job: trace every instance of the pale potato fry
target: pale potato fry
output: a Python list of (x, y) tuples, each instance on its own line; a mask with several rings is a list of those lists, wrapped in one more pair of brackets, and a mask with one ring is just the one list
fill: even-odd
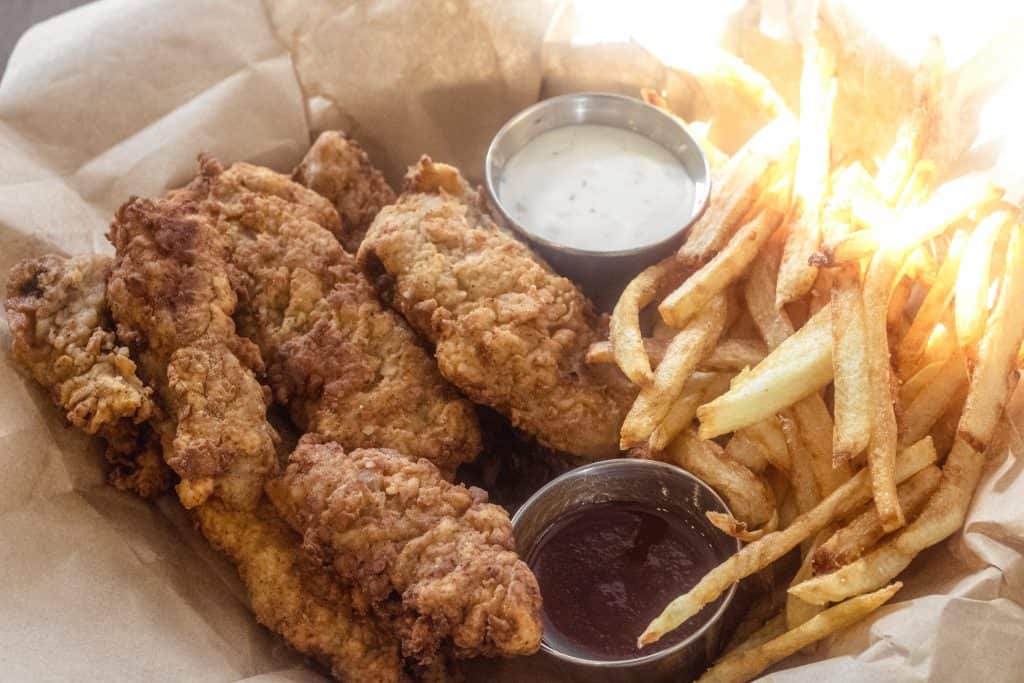
[(970, 387), (959, 425), (959, 434), (945, 463), (941, 482), (921, 513), (909, 526), (868, 554), (833, 573), (813, 578), (791, 588), (790, 592), (807, 601), (822, 604), (874, 589), (897, 575), (923, 550), (943, 540), (961, 528), (984, 465), (984, 450), (991, 440), (998, 420), (1014, 385), (1012, 374), (1017, 352), (1024, 337), (1024, 307), (1018, 305), (1024, 295), (1024, 226), (1017, 225), (1012, 231), (1001, 291), (978, 350), (978, 361), (972, 373)]
[[(805, 602), (787, 593), (785, 611), (787, 629), (793, 629), (806, 622), (822, 611), (823, 607)], [(812, 560), (814, 553), (821, 544), (834, 533), (836, 524), (832, 523), (824, 528), (816, 534), (810, 546), (809, 550), (805, 553), (798, 570), (789, 584), (794, 586), (812, 576)], [(808, 647), (806, 651), (812, 651), (814, 647)]]
[[(875, 507), (869, 503), (863, 511), (836, 532), (812, 553), (813, 575), (819, 575), (834, 571), (858, 558), (883, 538), (885, 534)], [(898, 493), (901, 506), (910, 518), (915, 517), (921, 510), (941, 480), (941, 470), (936, 466), (929, 466), (898, 486)]]
[(776, 512), (774, 495), (768, 484), (739, 463), (725, 456), (723, 449), (716, 442), (699, 439), (691, 428), (682, 432), (669, 446), (666, 453), (671, 461), (700, 478), (725, 499), (735, 518), (751, 528), (756, 528), (767, 523)]
[(755, 365), (762, 361), (767, 354), (767, 349), (761, 344), (753, 340), (733, 338), (721, 341), (702, 365), (702, 369), (709, 370), (738, 372)]
[(951, 180), (938, 188), (926, 202), (910, 208), (898, 216), (896, 225), (883, 226), (880, 247), (893, 250), (906, 251), (938, 235), (974, 210), (982, 209), (1001, 198), (1003, 193), (986, 178), (975, 175), (968, 175)]
[(811, 460), (811, 467), (815, 480), (822, 495), (828, 495), (851, 476), (852, 472), (846, 462), (835, 463), (832, 446), (833, 442), (834, 426), (832, 417), (820, 393), (816, 392), (794, 404), (792, 410), (803, 441), (808, 448)]
[(710, 438), (751, 425), (772, 415), (826, 386), (832, 378), (831, 315), (828, 306), (814, 316), (804, 327), (787, 339), (754, 368), (736, 376), (728, 393), (698, 409), (701, 438)]
[[(606, 364), (616, 362), (611, 341), (594, 342), (588, 349), (585, 360), (588, 364)], [(668, 344), (668, 340), (653, 338), (643, 338), (643, 347), (650, 363), (655, 366), (660, 363)]]
[(817, 275), (817, 268), (810, 264), (810, 259), (819, 249), (821, 242), (821, 215), (830, 180), (830, 133), (833, 105), (837, 88), (836, 77), (836, 36), (824, 20), (819, 16), (815, 22), (805, 49), (800, 88), (799, 149), (796, 164), (792, 205), (787, 222), (789, 230), (782, 257), (776, 291), (776, 307), (795, 301), (809, 292)]
[(743, 292), (749, 314), (769, 349), (773, 350), (794, 333), (794, 328), (786, 313), (775, 307), (775, 294), (780, 255), (778, 245), (770, 242), (755, 261), (752, 266)]
[(620, 434), (620, 444), (624, 450), (644, 443), (668, 413), (673, 401), (680, 395), (686, 382), (702, 361), (709, 356), (713, 347), (724, 329), (727, 304), (724, 296), (718, 295), (672, 339), (650, 383), (642, 387), (623, 423)]
[[(811, 510), (799, 516), (784, 528), (747, 545), (706, 574), (689, 592), (673, 600), (647, 628), (638, 641), (640, 646), (652, 643), (697, 613), (705, 605), (713, 601), (735, 583), (772, 563), (835, 520), (847, 516), (869, 500), (871, 495), (871, 483), (867, 470), (862, 470)], [(936, 461), (936, 455), (930, 439), (924, 439), (902, 453), (897, 464), (897, 480), (901, 482)], [(789, 590), (795, 590), (808, 581)]]
[(831, 313), (832, 317), (832, 362), (834, 378), (834, 402), (835, 428), (833, 434), (833, 460), (835, 464), (849, 462), (867, 447), (871, 428), (870, 389), (867, 367), (868, 363), (863, 301), (856, 267), (844, 267), (836, 272), (832, 293)]
[(652, 433), (648, 441), (650, 448), (655, 452), (664, 450), (673, 439), (683, 430), (691, 427), (698, 406), (707, 401), (712, 400), (726, 391), (732, 375), (725, 373), (709, 373), (695, 372), (684, 386), (683, 394), (672, 404), (668, 412)]
[(928, 159), (923, 159), (917, 162), (896, 204), (896, 208), (902, 210), (914, 205), (922, 203), (934, 189), (937, 176), (937, 169), (934, 162)]
[(669, 109), (668, 104), (659, 92), (648, 88), (642, 88), (641, 97), (647, 104), (663, 110), (671, 114), (683, 122), (688, 131), (701, 148), (707, 160), (713, 176), (722, 170), (728, 161), (728, 156), (712, 143), (707, 137), (708, 129), (708, 123), (697, 121), (686, 122)]
[(958, 348), (942, 366), (928, 384), (923, 387), (904, 411), (899, 430), (899, 442), (902, 446), (915, 442), (930, 432), (933, 426), (951, 404), (961, 388), (967, 385), (968, 379), (966, 360), (962, 352)]
[(971, 235), (965, 248), (956, 280), (954, 306), (957, 339), (962, 348), (975, 344), (982, 336), (988, 312), (988, 298), (991, 282), (990, 268), (995, 245), (1000, 236), (1018, 217), (1017, 208), (1001, 208), (992, 212), (980, 221)]
[(880, 607), (902, 588), (902, 583), (898, 582), (876, 592), (856, 597), (823, 611), (799, 626), (763, 643), (744, 649), (737, 649), (721, 659), (699, 679), (697, 683), (728, 683), (751, 680), (771, 665), (828, 636), (860, 620)]
[(822, 493), (815, 478), (811, 461), (810, 450), (803, 438), (797, 426), (796, 419), (788, 412), (780, 415), (780, 422), (792, 463), (789, 473), (792, 493), (798, 513), (804, 514), (819, 504), (822, 498)]
[(738, 431), (731, 436), (725, 447), (725, 454), (730, 458), (739, 462), (756, 474), (760, 475), (767, 469), (770, 463), (759, 445), (751, 439), (745, 431)]
[(782, 215), (769, 200), (754, 218), (738, 229), (730, 238), (727, 244), (703, 266), (663, 300), (658, 309), (664, 321), (673, 327), (681, 327), (704, 307), (711, 298), (717, 295), (742, 276), (743, 272), (754, 259), (763, 245), (779, 225)]
[(753, 649), (785, 633), (787, 629), (785, 613), (780, 613), (771, 618), (755, 631), (732, 647), (726, 649), (722, 657), (728, 657), (744, 651)]
[(778, 417), (773, 415), (737, 431), (737, 434), (742, 434), (760, 448), (765, 458), (773, 467), (782, 472), (788, 474), (792, 466), (792, 460), (784, 433)]
[(939, 361), (945, 362), (958, 346), (955, 334), (955, 324), (952, 310), (948, 310), (940, 322), (936, 324), (928, 338), (920, 362), (922, 366)]
[(879, 234), (873, 230), (861, 230), (849, 234), (841, 239), (838, 243), (826, 246), (826, 265), (838, 265), (858, 261), (873, 254), (879, 248)]
[(744, 61), (732, 53), (725, 50), (718, 50), (714, 54), (709, 66), (700, 73), (701, 80), (712, 80), (723, 85), (731, 91), (739, 94), (749, 101), (753, 102), (766, 114), (773, 118), (792, 116), (784, 101), (767, 78)]
[[(905, 324), (904, 313), (911, 294), (913, 282), (910, 278), (898, 275), (892, 288), (886, 313), (886, 328), (891, 339), (898, 339)], [(904, 261), (903, 270), (907, 269), (906, 262), (909, 258)]]
[(710, 511), (706, 512), (706, 516), (710, 523), (725, 534), (744, 542), (750, 542), (760, 539), (766, 534), (777, 530), (779, 517), (777, 508), (772, 511), (772, 517), (760, 529), (750, 529), (747, 524), (727, 514)]
[(952, 300), (961, 258), (967, 243), (967, 232), (957, 231), (949, 245), (945, 259), (939, 269), (934, 282), (921, 304), (910, 327), (900, 342), (897, 352), (898, 365), (901, 377), (905, 379), (916, 370), (932, 331), (949, 307)]
[(663, 288), (675, 286), (674, 280), (682, 277), (682, 267), (672, 256), (640, 272), (625, 288), (615, 306), (609, 320), (609, 334), (616, 363), (629, 380), (642, 387), (654, 381), (650, 360), (645, 352), (639, 317), (640, 312), (656, 298)]
[(688, 237), (678, 253), (681, 261), (695, 266), (704, 263), (726, 244), (760, 196), (775, 180), (789, 173), (791, 149), (795, 141), (792, 121), (777, 119), (763, 128), (731, 159), (722, 173), (721, 187), (713, 191), (704, 214), (688, 229)]
[(968, 392), (968, 386), (962, 386), (950, 403), (945, 412), (933, 426), (930, 433), (937, 451), (942, 458), (948, 455), (955, 441), (961, 414)]
[(923, 367), (900, 386), (899, 395), (900, 403), (903, 408), (904, 413), (914, 399), (929, 383), (933, 381), (938, 374), (947, 363), (944, 361), (936, 361)]

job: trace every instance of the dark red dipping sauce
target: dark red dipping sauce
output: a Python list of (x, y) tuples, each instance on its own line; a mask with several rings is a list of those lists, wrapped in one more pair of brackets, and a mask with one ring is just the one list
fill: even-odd
[(717, 610), (723, 597), (656, 643), (639, 650), (636, 646), (637, 637), (671, 600), (690, 589), (705, 574), (721, 561), (711, 540), (708, 527), (689, 512), (654, 508), (635, 503), (612, 502), (591, 505), (564, 515), (544, 532), (526, 559), (537, 578), (543, 599), (544, 639), (551, 647), (568, 654), (593, 660), (622, 660), (650, 654), (682, 641), (701, 628)]

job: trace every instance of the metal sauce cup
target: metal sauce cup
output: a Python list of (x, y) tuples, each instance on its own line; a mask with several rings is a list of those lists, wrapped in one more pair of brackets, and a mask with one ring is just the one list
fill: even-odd
[[(504, 224), (534, 246), (555, 270), (575, 281), (603, 308), (609, 308), (630, 278), (647, 266), (671, 254), (683, 243), (686, 230), (705, 210), (710, 192), (710, 174), (707, 160), (699, 145), (676, 117), (634, 98), (606, 93), (575, 93), (556, 97), (539, 102), (516, 115), (501, 128), (490, 144), (485, 160), (485, 183), (496, 214)], [(666, 238), (658, 242), (620, 251), (585, 250), (569, 247), (534, 235), (530, 226), (519, 224), (502, 204), (498, 190), (507, 161), (540, 134), (556, 128), (580, 124), (593, 124), (617, 127), (641, 134), (665, 148), (679, 160), (694, 183), (694, 200), (689, 219)]]
[[(711, 539), (721, 561), (740, 550), (740, 542), (715, 529), (703, 514), (708, 511), (729, 512), (727, 505), (713, 490), (695, 476), (677, 467), (655, 461), (632, 459), (614, 459), (591, 464), (573, 470), (553, 480), (534, 494), (515, 514), (512, 520), (519, 556), (528, 557), (543, 533), (563, 515), (594, 504), (610, 502), (629, 502), (671, 510), (685, 508), (706, 525), (707, 537)], [(666, 680), (689, 680), (699, 675), (719, 653), (724, 629), (736, 589), (734, 585), (704, 625), (688, 638), (670, 647), (634, 659), (611, 660), (590, 660), (560, 650), (544, 640), (540, 646), (547, 659), (556, 661), (559, 680), (604, 683), (649, 683)]]

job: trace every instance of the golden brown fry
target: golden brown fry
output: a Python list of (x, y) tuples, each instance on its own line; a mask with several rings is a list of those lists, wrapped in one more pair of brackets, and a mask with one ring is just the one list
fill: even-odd
[[(608, 341), (591, 343), (584, 360), (589, 364), (600, 364), (615, 363), (615, 359), (612, 342)], [(651, 364), (655, 366), (660, 362), (668, 345), (666, 340), (654, 338), (643, 338), (643, 345), (644, 351), (647, 355)]]
[(868, 363), (863, 301), (856, 267), (843, 267), (836, 273), (832, 293), (831, 313), (832, 317), (832, 359), (834, 379), (834, 403), (835, 425), (833, 436), (833, 462), (837, 464), (850, 461), (867, 447), (871, 428), (870, 391), (867, 369)]
[(902, 588), (902, 583), (898, 582), (871, 594), (862, 595), (825, 610), (800, 626), (762, 644), (748, 648), (735, 650), (720, 660), (699, 679), (697, 683), (722, 683), (751, 680), (768, 667), (809, 645), (858, 621), (877, 609)]
[[(870, 499), (872, 486), (866, 469), (861, 471), (811, 510), (795, 519), (788, 526), (746, 546), (706, 574), (692, 590), (672, 601), (648, 627), (638, 641), (641, 646), (655, 641), (687, 620), (737, 582), (772, 563), (835, 520), (850, 514)], [(930, 439), (924, 439), (902, 453), (897, 464), (897, 480), (901, 482), (936, 461), (936, 455)]]
[(930, 432), (931, 428), (952, 403), (962, 387), (967, 386), (968, 376), (965, 357), (957, 348), (906, 408), (902, 417), (899, 434), (899, 444), (904, 445), (915, 442)]
[(792, 121), (779, 119), (766, 126), (751, 138), (737, 154), (732, 157), (722, 173), (721, 187), (713, 191), (706, 212), (689, 228), (687, 240), (677, 253), (683, 262), (694, 265), (704, 263), (726, 244), (760, 196), (776, 178), (787, 174), (790, 162), (788, 157), (793, 141)]
[(658, 309), (664, 321), (669, 325), (680, 328), (695, 315), (713, 298), (742, 276), (747, 267), (754, 259), (761, 248), (778, 226), (782, 214), (769, 202), (758, 214), (735, 232), (723, 249), (663, 300)]
[(650, 360), (645, 352), (639, 317), (640, 312), (658, 296), (660, 290), (675, 277), (679, 277), (683, 268), (673, 257), (669, 257), (643, 271), (628, 284), (620, 296), (610, 317), (609, 326), (609, 334), (616, 363), (625, 375), (635, 384), (642, 386), (652, 383), (653, 377)]
[(902, 339), (897, 352), (898, 365), (901, 377), (905, 379), (915, 372), (932, 331), (948, 308), (952, 298), (962, 256), (967, 243), (967, 232), (957, 231), (954, 235), (935, 280), (921, 304), (910, 327)]
[(882, 248), (893, 250), (906, 251), (938, 235), (972, 211), (983, 208), (1000, 199), (1003, 193), (986, 178), (974, 174), (957, 178), (940, 186), (925, 203), (910, 208), (899, 216), (895, 225), (882, 226), (884, 231), (880, 238)]
[[(813, 574), (818, 575), (834, 571), (858, 558), (882, 538), (885, 534), (875, 507), (869, 503), (862, 512), (837, 531), (824, 543), (814, 551), (812, 556)], [(898, 493), (901, 506), (909, 517), (914, 517), (919, 513), (940, 482), (941, 470), (936, 466), (929, 466), (898, 486)]]
[(954, 304), (957, 339), (962, 348), (975, 344), (983, 335), (988, 309), (988, 298), (991, 281), (990, 269), (995, 245), (1000, 236), (1018, 216), (1019, 211), (1014, 207), (997, 209), (980, 221), (967, 241), (956, 280)]
[(817, 275), (817, 268), (809, 263), (811, 258), (818, 250), (821, 242), (821, 215), (829, 184), (831, 147), (829, 136), (837, 84), (835, 76), (836, 64), (836, 36), (828, 25), (818, 16), (805, 49), (800, 89), (799, 146), (794, 183), (792, 207), (787, 221), (789, 231), (782, 258), (776, 292), (776, 307), (795, 301), (809, 292)]
[(914, 399), (926, 386), (932, 382), (945, 365), (946, 361), (935, 361), (925, 366), (915, 373), (900, 386), (899, 395), (899, 399), (904, 413)]
[(725, 447), (726, 456), (742, 464), (756, 474), (762, 474), (769, 465), (769, 461), (759, 445), (744, 431), (739, 431), (732, 435)]
[(731, 377), (728, 373), (707, 373), (695, 372), (684, 386), (682, 395), (673, 402), (668, 412), (651, 434), (648, 442), (651, 449), (656, 452), (664, 450), (673, 439), (684, 429), (691, 427), (698, 405), (716, 397), (727, 391)]
[(770, 619), (755, 631), (732, 647), (728, 647), (723, 655), (723, 658), (732, 656), (741, 652), (755, 648), (782, 635), (787, 630), (785, 613), (779, 613)]
[(724, 340), (719, 343), (702, 365), (702, 369), (711, 370), (737, 372), (757, 364), (767, 355), (767, 351), (763, 345), (758, 342), (751, 340), (734, 338)]
[(673, 338), (650, 383), (642, 388), (622, 425), (620, 436), (621, 448), (627, 449), (644, 443), (668, 412), (674, 400), (680, 395), (687, 380), (701, 362), (709, 356), (724, 328), (727, 307), (725, 297), (719, 295), (710, 301), (707, 307)]
[(801, 329), (782, 343), (755, 367), (738, 375), (733, 381), (729, 392), (698, 409), (697, 415), (701, 422), (700, 433), (702, 438), (711, 438), (753, 424), (770, 416), (825, 387), (832, 380), (831, 312), (828, 306), (817, 314)]
[(874, 253), (879, 248), (879, 234), (873, 230), (861, 230), (847, 235), (834, 245), (827, 246), (827, 260), (830, 265), (836, 265), (855, 262)]
[(797, 511), (802, 514), (807, 512), (819, 504), (822, 498), (821, 492), (813, 472), (809, 448), (799, 432), (795, 418), (790, 414), (782, 414), (780, 418), (780, 423), (785, 436), (792, 463), (789, 471), (793, 497), (796, 504)]
[(686, 429), (669, 446), (666, 452), (671, 461), (700, 478), (725, 499), (734, 516), (750, 528), (757, 528), (769, 522), (776, 510), (775, 501), (772, 490), (765, 482), (739, 463), (726, 457), (721, 447), (716, 442), (698, 439), (692, 429)]
[(748, 101), (755, 103), (760, 110), (773, 118), (791, 116), (786, 104), (769, 80), (739, 57), (725, 50), (718, 50), (714, 55), (709, 67), (700, 73), (702, 84), (710, 81), (720, 84), (727, 90), (738, 94)]
[(1024, 337), (1024, 307), (1018, 305), (1024, 295), (1024, 226), (1017, 225), (1012, 231), (1005, 272), (999, 297), (979, 346), (977, 363), (972, 374), (970, 387), (959, 425), (959, 434), (943, 468), (943, 476), (938, 489), (912, 524), (865, 556), (833, 573), (811, 579), (789, 590), (800, 598), (818, 604), (842, 599), (882, 585), (903, 570), (919, 552), (946, 538), (961, 528), (984, 465), (983, 453), (992, 438), (996, 424), (1014, 385), (1013, 372), (1017, 352)]

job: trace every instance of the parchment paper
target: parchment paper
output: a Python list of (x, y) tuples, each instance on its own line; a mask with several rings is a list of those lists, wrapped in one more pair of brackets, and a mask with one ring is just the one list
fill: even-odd
[[(639, 86), (663, 88), (678, 111), (700, 117), (718, 111), (732, 123), (712, 129), (721, 147), (733, 150), (759, 121), (743, 104), (703, 86), (696, 74), (708, 49), (722, 44), (774, 79), (790, 106), (797, 104), (801, 37), (814, 4), (800, 0), (661, 2), (402, 0), (351, 1), (237, 0), (230, 2), (105, 0), (38, 25), (21, 40), (0, 83), (0, 273), (23, 256), (110, 250), (103, 237), (112, 210), (131, 194), (155, 194), (189, 179), (199, 150), (287, 170), (300, 158), (315, 130), (339, 125), (361, 139), (393, 180), (423, 151), (479, 177), (484, 147), (503, 120), (543, 94), (602, 88), (634, 94)], [(47, 397), (17, 373), (6, 354), (8, 339), (4, 322), (0, 377), (0, 680), (321, 681), (283, 643), (252, 620), (233, 569), (202, 542), (171, 498), (151, 506), (103, 485), (99, 446), (66, 427)], [(1024, 444), (1007, 422), (962, 533), (923, 554), (905, 573), (906, 588), (873, 618), (775, 671), (772, 680), (1019, 680), (1024, 667), (1024, 483), (1018, 458)], [(1023, 11), (1010, 2), (933, 3), (880, 1), (828, 5), (844, 41), (837, 150), (883, 150), (909, 100), (909, 76), (929, 33), (943, 36), (953, 74), (945, 93), (940, 138), (929, 152), (948, 176), (970, 170), (988, 170), (1018, 201), (1024, 194), (1024, 142), (1018, 121), (1024, 118)], [(543, 681), (543, 663), (535, 659), (470, 666), (471, 680)], [(1011, 415), (1024, 415), (1024, 401), (1017, 397)]]

